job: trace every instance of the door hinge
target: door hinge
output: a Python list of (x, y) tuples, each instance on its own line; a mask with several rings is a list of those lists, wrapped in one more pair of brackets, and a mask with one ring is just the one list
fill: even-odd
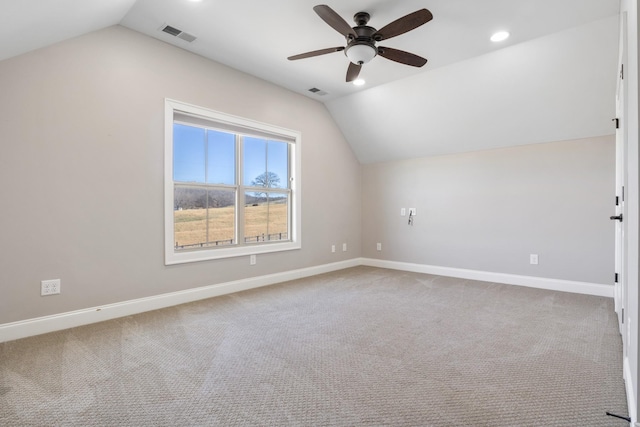
[(619, 118), (615, 118), (611, 120), (615, 122), (615, 128), (618, 129), (619, 129)]
[(621, 64), (620, 77), (623, 81), (624, 77), (624, 64)]
[(618, 206), (619, 206), (619, 198), (617, 195), (615, 198), (615, 205)]
[(621, 311), (622, 324), (624, 324), (624, 318), (625, 320), (624, 312), (624, 308), (622, 308)]
[(619, 277), (618, 273), (615, 273), (614, 279), (614, 283), (618, 283), (618, 279)]

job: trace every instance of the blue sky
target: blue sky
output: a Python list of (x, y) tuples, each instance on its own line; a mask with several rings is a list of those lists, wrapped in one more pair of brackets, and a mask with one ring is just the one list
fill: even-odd
[[(174, 181), (235, 185), (235, 138), (233, 134), (178, 124), (174, 124)], [(244, 172), (242, 180), (244, 185), (250, 185), (255, 178), (267, 171), (276, 173), (280, 178), (279, 188), (286, 188), (288, 179), (287, 156), (287, 143), (251, 137), (244, 137)]]

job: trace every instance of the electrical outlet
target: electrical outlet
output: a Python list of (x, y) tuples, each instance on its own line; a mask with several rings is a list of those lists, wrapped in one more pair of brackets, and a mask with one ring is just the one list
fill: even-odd
[(333, 245), (331, 247), (331, 252), (334, 253), (336, 252), (336, 247), (337, 246)]
[(347, 250), (347, 243), (343, 243), (342, 248), (343, 252), (346, 252)]
[(538, 265), (539, 261), (538, 256), (537, 254), (530, 254), (530, 264), (533, 265)]
[(52, 279), (50, 280), (45, 280), (41, 281), (41, 296), (45, 296), (49, 295), (60, 294), (61, 290), (61, 279)]
[(382, 245), (381, 243), (377, 243), (376, 246), (377, 251), (381, 251), (382, 249)]
[(405, 208), (401, 208), (400, 213), (401, 216), (406, 216), (406, 210)]
[(255, 265), (257, 261), (256, 259), (256, 255), (250, 255), (250, 265)]

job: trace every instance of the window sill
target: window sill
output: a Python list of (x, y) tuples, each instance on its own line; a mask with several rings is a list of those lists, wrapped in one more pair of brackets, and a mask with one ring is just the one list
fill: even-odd
[(280, 243), (271, 243), (252, 246), (250, 245), (239, 247), (220, 248), (196, 250), (180, 252), (175, 252), (173, 247), (166, 248), (165, 257), (165, 265), (171, 265), (212, 260), (246, 256), (269, 253), (273, 253), (301, 249), (301, 242), (284, 242)]

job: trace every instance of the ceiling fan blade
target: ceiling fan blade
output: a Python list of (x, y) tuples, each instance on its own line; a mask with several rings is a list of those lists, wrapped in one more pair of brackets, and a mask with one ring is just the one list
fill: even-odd
[(373, 36), (376, 41), (379, 41), (391, 38), (402, 34), (412, 30), (428, 22), (433, 19), (433, 16), (429, 10), (425, 9), (421, 9), (396, 20), (385, 26), (379, 30)]
[(316, 5), (313, 9), (318, 15), (322, 19), (329, 25), (341, 34), (346, 37), (352, 36), (353, 38), (357, 37), (356, 33), (346, 21), (332, 9), (326, 5)]
[(288, 57), (287, 59), (290, 60), (297, 60), (327, 54), (342, 51), (346, 48), (344, 47), (335, 47), (333, 48), (328, 48), (304, 53)]
[(358, 77), (362, 67), (362, 65), (351, 63), (350, 61), (346, 76), (346, 82), (351, 82), (357, 78)]
[(404, 51), (386, 47), (378, 47), (378, 55), (390, 60), (407, 65), (417, 67), (421, 67), (427, 63), (427, 59), (421, 57), (417, 55)]

